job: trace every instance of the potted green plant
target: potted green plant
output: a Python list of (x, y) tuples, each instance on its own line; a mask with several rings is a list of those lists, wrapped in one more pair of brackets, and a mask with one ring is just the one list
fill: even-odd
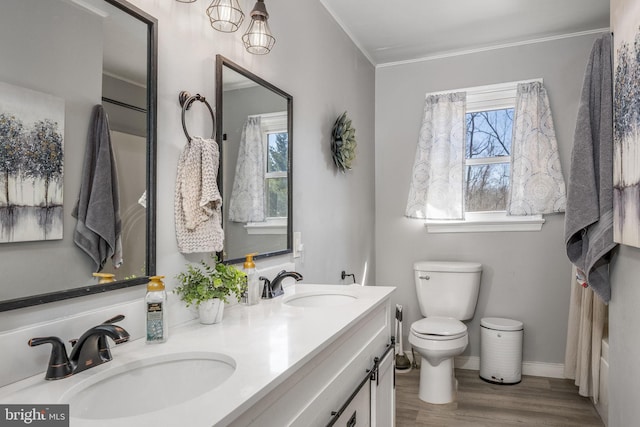
[(233, 293), (239, 301), (243, 289), (246, 285), (246, 274), (234, 266), (225, 264), (218, 261), (217, 257), (213, 256), (214, 266), (210, 265), (201, 260), (199, 264), (189, 264), (184, 272), (179, 273), (176, 278), (180, 284), (173, 290), (189, 308), (192, 304), (197, 307), (201, 323), (208, 324), (221, 322), (223, 313), (224, 303), (228, 302), (227, 298)]

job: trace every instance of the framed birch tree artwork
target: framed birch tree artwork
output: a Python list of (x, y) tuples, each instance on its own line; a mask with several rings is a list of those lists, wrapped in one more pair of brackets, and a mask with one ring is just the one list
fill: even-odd
[(64, 100), (48, 94), (0, 82), (0, 243), (63, 239), (63, 168)]
[(640, 75), (640, 0), (612, 0), (612, 21), (614, 36), (614, 99), (614, 168), (613, 175), (614, 197), (614, 242), (640, 247), (640, 87), (639, 83)]

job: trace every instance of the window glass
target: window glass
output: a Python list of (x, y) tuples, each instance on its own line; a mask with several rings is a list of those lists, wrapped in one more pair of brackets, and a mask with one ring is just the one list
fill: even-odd
[(465, 185), (465, 211), (470, 212), (499, 211), (506, 211), (506, 202), (509, 189), (510, 163), (498, 163), (496, 164), (490, 164), (467, 166)]
[(279, 177), (277, 178), (267, 178), (266, 182), (267, 186), (267, 208), (267, 217), (275, 218), (276, 217), (288, 217), (287, 177)]
[(471, 112), (466, 114), (466, 144), (465, 149), (466, 165), (465, 188), (465, 212), (505, 211), (510, 182), (510, 158), (514, 108), (503, 109)]
[(477, 158), (503, 156), (509, 156), (511, 151), (512, 131), (514, 108), (497, 110), (470, 112), (466, 114), (466, 159)]
[(267, 133), (267, 156), (265, 180), (266, 180), (266, 216), (269, 218), (288, 217), (288, 199), (287, 195), (288, 189), (287, 181), (288, 159), (288, 132), (279, 131)]
[(267, 136), (267, 173), (276, 172), (287, 172), (288, 146), (288, 132), (280, 132), (278, 133), (269, 133)]

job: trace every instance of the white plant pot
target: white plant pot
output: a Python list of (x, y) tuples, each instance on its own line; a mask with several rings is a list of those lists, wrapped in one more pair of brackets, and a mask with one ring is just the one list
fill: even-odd
[(201, 302), (198, 308), (199, 316), (200, 323), (205, 324), (211, 324), (218, 323), (222, 321), (224, 307), (224, 303), (221, 299), (215, 298), (217, 299), (213, 299)]

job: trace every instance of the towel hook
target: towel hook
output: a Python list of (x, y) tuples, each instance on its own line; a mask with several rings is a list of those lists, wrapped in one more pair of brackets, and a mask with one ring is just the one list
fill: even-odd
[(192, 139), (192, 138), (189, 134), (186, 126), (185, 117), (186, 112), (196, 100), (204, 103), (207, 107), (211, 115), (213, 123), (213, 129), (211, 138), (215, 140), (216, 122), (215, 115), (213, 109), (204, 96), (197, 94), (192, 96), (189, 92), (185, 91), (181, 91), (179, 95), (179, 102), (182, 107), (182, 111), (181, 116), (183, 129), (189, 143)]

